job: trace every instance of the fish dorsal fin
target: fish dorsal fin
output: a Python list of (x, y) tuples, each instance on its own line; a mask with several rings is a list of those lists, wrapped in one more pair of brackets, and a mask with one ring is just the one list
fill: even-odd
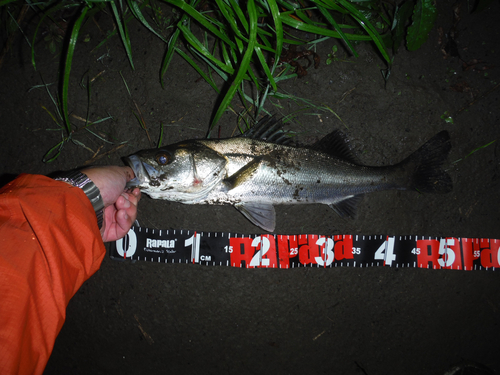
[(331, 133), (327, 135), (309, 147), (315, 150), (331, 155), (349, 162), (354, 164), (361, 165), (357, 159), (353, 154), (348, 144), (347, 138), (345, 136), (341, 131), (336, 130)]
[(356, 196), (351, 196), (337, 203), (331, 204), (328, 205), (340, 216), (343, 217), (348, 217), (352, 218), (356, 215), (357, 203), (361, 200), (363, 195), (354, 195)]
[(266, 231), (273, 232), (275, 228), (276, 217), (275, 212), (274, 206), (272, 204), (261, 202), (243, 202), (235, 204), (235, 208), (239, 210), (243, 215), (255, 225), (260, 227)]
[(287, 132), (282, 129), (282, 119), (277, 120), (274, 116), (266, 115), (251, 128), (246, 131), (242, 136), (247, 138), (264, 140), (272, 143), (285, 145), (291, 143), (292, 139), (288, 136), (287, 137)]

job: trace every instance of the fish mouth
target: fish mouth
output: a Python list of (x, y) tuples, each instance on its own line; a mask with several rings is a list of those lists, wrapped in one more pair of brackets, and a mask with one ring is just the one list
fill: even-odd
[(135, 177), (131, 180), (126, 183), (126, 188), (133, 188), (141, 185), (145, 183), (150, 183), (156, 180), (156, 176), (160, 175), (157, 170), (148, 164), (141, 161), (139, 157), (135, 155), (133, 155), (124, 158), (125, 163), (134, 171)]

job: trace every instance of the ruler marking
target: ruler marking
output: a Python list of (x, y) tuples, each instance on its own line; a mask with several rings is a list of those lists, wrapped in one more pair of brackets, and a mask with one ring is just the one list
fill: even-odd
[[(320, 250), (322, 261), (321, 265), (313, 259), (304, 264), (300, 261), (302, 254), (302, 246), (311, 242), (313, 238), (331, 239), (335, 242), (351, 240), (352, 246), (358, 250), (356, 254), (362, 256), (344, 257), (343, 261), (335, 259), (328, 264), (329, 268), (338, 267), (350, 267), (391, 266), (378, 260), (370, 261), (367, 257), (387, 256), (382, 249), (375, 251), (380, 241), (386, 241), (387, 235), (321, 235), (243, 234), (233, 233), (233, 238), (238, 239), (235, 243), (231, 241), (231, 233), (217, 232), (196, 232), (191, 230), (161, 229), (133, 226), (130, 230), (136, 233), (137, 237), (130, 235), (112, 249), (111, 255), (113, 259), (125, 259), (163, 263), (168, 263), (169, 257), (174, 264), (177, 258), (178, 263), (191, 263), (187, 251), (192, 254), (192, 246), (196, 247), (203, 259), (195, 263), (209, 265), (221, 265), (231, 266), (231, 257), (236, 256), (233, 267), (260, 268), (271, 268), (275, 269), (307, 267), (326, 268), (326, 252)], [(493, 263), (481, 253), (486, 250), (497, 254), (498, 238), (437, 236), (399, 235), (390, 237), (395, 242), (392, 255), (397, 268), (451, 269), (464, 271), (483, 270), (497, 271), (497, 259), (492, 259)], [(259, 267), (249, 267), (248, 251), (253, 251), (255, 257), (257, 249), (253, 248), (245, 239), (254, 239), (261, 236), (261, 250), (263, 239), (273, 240), (277, 258), (275, 263), (263, 265), (264, 253), (258, 252)], [(447, 250), (450, 249), (448, 241), (454, 241), (459, 247), (460, 255), (456, 253), (456, 259), (452, 264), (448, 264)], [(297, 247), (300, 253), (280, 259), (280, 252), (286, 251), (287, 247)], [(193, 233), (196, 237), (191, 244), (179, 245), (184, 240)], [(472, 257), (467, 266), (463, 260), (468, 251), (474, 254), (466, 255)], [(239, 246), (235, 250), (242, 254), (233, 254), (228, 246)], [(425, 246), (420, 250), (423, 254), (414, 252), (418, 246)], [(430, 241), (427, 243), (417, 244), (420, 241)], [(184, 238), (175, 238), (180, 233)], [(445, 254), (437, 253), (443, 251), (444, 245)], [(220, 253), (213, 250), (219, 249)]]

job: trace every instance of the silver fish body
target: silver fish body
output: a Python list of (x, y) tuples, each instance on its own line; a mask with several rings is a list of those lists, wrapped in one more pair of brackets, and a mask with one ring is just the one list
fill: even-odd
[[(143, 192), (156, 199), (163, 199), (189, 204), (229, 204), (234, 206), (252, 222), (267, 231), (273, 232), (275, 225), (274, 204), (293, 204), (320, 203), (330, 205), (340, 216), (354, 216), (357, 201), (363, 194), (381, 190), (398, 189), (402, 190), (415, 189), (424, 192), (449, 192), (452, 187), (451, 178), (440, 168), (451, 147), (447, 131), (439, 133), (401, 163), (385, 167), (370, 167), (355, 163), (339, 132), (332, 133), (311, 147), (295, 147), (282, 144), (281, 132), (271, 129), (277, 125), (273, 118), (266, 118), (258, 130), (238, 137), (215, 140), (206, 139), (185, 141), (157, 149), (141, 151), (125, 159), (137, 176), (128, 186), (139, 186)], [(263, 135), (267, 135), (267, 140), (263, 140)]]

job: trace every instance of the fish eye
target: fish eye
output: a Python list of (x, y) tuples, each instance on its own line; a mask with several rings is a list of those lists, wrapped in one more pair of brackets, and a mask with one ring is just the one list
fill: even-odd
[(157, 155), (155, 159), (156, 159), (156, 162), (160, 165), (165, 165), (169, 163), (170, 161), (170, 155), (169, 155), (166, 153), (161, 153)]

